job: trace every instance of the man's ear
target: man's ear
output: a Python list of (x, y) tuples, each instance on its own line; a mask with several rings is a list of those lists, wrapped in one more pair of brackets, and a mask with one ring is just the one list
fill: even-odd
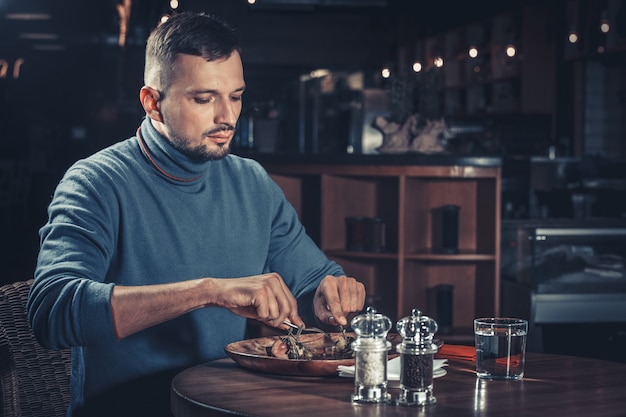
[(148, 117), (156, 121), (161, 122), (163, 121), (162, 116), (160, 109), (160, 102), (161, 96), (158, 90), (148, 86), (143, 86), (140, 91), (140, 101)]

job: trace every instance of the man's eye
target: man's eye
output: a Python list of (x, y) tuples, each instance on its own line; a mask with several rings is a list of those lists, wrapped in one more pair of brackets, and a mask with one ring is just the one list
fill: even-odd
[(204, 104), (209, 103), (213, 101), (214, 101), (214, 99), (213, 97), (205, 98), (196, 97), (195, 96), (194, 101), (199, 104)]
[(240, 101), (242, 100), (242, 96), (232, 96), (231, 99), (233, 101)]

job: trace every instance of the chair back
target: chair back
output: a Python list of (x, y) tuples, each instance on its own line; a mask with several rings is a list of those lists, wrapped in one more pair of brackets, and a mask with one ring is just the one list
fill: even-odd
[(26, 306), (28, 293), (33, 281), (29, 280), (4, 285), (0, 287), (0, 379), (2, 404), (0, 408), (1, 416), (8, 417), (62, 417), (66, 415), (69, 402), (69, 379), (71, 350), (54, 351), (45, 349), (36, 341), (27, 318)]

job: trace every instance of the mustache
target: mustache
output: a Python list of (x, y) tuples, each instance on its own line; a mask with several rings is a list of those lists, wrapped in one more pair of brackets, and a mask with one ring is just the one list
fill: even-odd
[(205, 133), (205, 135), (210, 136), (210, 135), (226, 131), (234, 131), (235, 129), (235, 127), (231, 125), (226, 124), (217, 127)]

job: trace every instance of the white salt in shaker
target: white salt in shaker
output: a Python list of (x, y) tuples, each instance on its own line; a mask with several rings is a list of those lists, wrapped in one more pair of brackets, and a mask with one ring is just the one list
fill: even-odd
[(397, 404), (408, 406), (420, 406), (436, 403), (436, 399), (433, 395), (433, 375), (434, 355), (437, 351), (437, 347), (433, 342), (433, 338), (438, 328), (437, 324), (433, 319), (422, 315), (419, 310), (413, 308), (411, 316), (405, 317), (397, 322), (396, 327), (403, 340), (395, 349), (401, 354), (400, 361), (401, 368), (400, 379), (400, 391)]
[(351, 326), (356, 335), (356, 339), (351, 346), (355, 354), (355, 390), (351, 397), (354, 403), (376, 403), (387, 402), (391, 399), (387, 391), (387, 364), (388, 354), (391, 344), (386, 337), (392, 326), (391, 320), (387, 317), (378, 313), (373, 307), (368, 307), (365, 314), (357, 316), (351, 321)]

